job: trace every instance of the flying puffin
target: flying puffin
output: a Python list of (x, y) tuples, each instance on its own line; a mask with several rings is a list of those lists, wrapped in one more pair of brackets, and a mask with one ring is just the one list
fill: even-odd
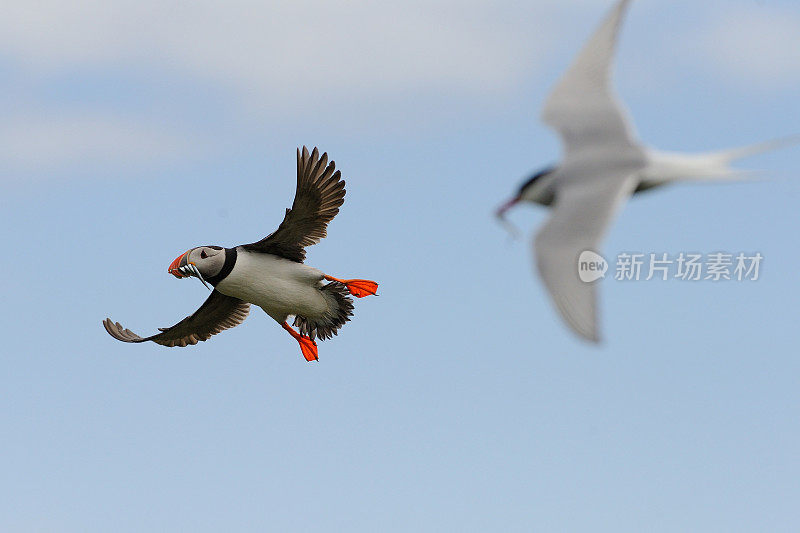
[(578, 273), (578, 260), (583, 251), (596, 251), (616, 213), (632, 194), (682, 180), (714, 180), (738, 178), (747, 173), (729, 167), (734, 160), (797, 142), (798, 136), (746, 147), (698, 154), (671, 153), (655, 150), (641, 145), (629, 120), (627, 111), (617, 98), (611, 83), (611, 65), (622, 19), (631, 0), (619, 0), (552, 90), (542, 109), (541, 119), (560, 135), (565, 156), (560, 165), (543, 169), (524, 182), (515, 195), (498, 209), (497, 214), (501, 220), (508, 209), (524, 201), (551, 207), (551, 216), (535, 237), (534, 246), (538, 271), (556, 307), (565, 321), (577, 335), (591, 342), (599, 342), (595, 284), (581, 282)]
[[(196, 277), (214, 287), (209, 297), (196, 312), (169, 328), (160, 328), (160, 333), (143, 338), (107, 318), (102, 323), (109, 334), (120, 341), (135, 343), (151, 341), (168, 347), (193, 345), (244, 321), (252, 304), (260, 307), (277, 322), (299, 343), (301, 351), (307, 361), (319, 360), (316, 339), (331, 339), (352, 315), (353, 303), (349, 294), (359, 298), (376, 294), (378, 284), (374, 281), (359, 279), (338, 279), (303, 263), (305, 256), (305, 247), (315, 244), (327, 235), (326, 228), (344, 202), (345, 182), (325, 152), (320, 158), (316, 147), (311, 153), (304, 147), (297, 150), (297, 188), (292, 208), (286, 210), (284, 219), (275, 232), (257, 242), (226, 248), (218, 246), (202, 246), (190, 249), (175, 259), (168, 267), (168, 272), (178, 278)], [(300, 331), (296, 331), (287, 322), (288, 316), (294, 316), (293, 324)]]

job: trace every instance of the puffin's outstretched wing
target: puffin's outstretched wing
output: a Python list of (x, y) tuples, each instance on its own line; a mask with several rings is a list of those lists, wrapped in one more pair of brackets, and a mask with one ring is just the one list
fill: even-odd
[(169, 328), (159, 328), (161, 333), (148, 337), (143, 338), (125, 328), (119, 323), (113, 323), (108, 317), (102, 322), (105, 328), (110, 335), (121, 341), (133, 343), (152, 341), (168, 347), (193, 345), (206, 340), (218, 333), (242, 323), (248, 314), (250, 304), (240, 299), (228, 296), (214, 290), (209, 297), (195, 313)]
[(344, 201), (345, 191), (345, 181), (341, 179), (341, 172), (335, 171), (335, 162), (327, 163), (328, 158), (325, 152), (320, 159), (316, 146), (310, 155), (305, 145), (301, 151), (297, 149), (297, 188), (292, 208), (287, 210), (284, 219), (276, 231), (258, 242), (242, 245), (247, 251), (268, 253), (299, 262), (305, 259), (305, 247), (315, 244), (325, 237), (327, 224), (335, 217)]

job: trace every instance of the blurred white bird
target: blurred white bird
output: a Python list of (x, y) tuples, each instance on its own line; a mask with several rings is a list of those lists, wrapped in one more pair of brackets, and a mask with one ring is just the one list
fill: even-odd
[(622, 104), (618, 101), (610, 82), (610, 68), (621, 20), (631, 0), (619, 0), (552, 91), (544, 105), (541, 119), (559, 133), (564, 149), (564, 158), (560, 165), (537, 172), (520, 187), (516, 195), (498, 209), (497, 214), (502, 221), (507, 210), (519, 202), (531, 202), (554, 207), (550, 219), (535, 236), (534, 247), (538, 270), (559, 312), (576, 334), (591, 342), (599, 342), (595, 285), (581, 281), (578, 274), (578, 258), (584, 250), (596, 251), (619, 206), (633, 193), (681, 180), (739, 178), (747, 173), (729, 167), (732, 161), (800, 140), (794, 137), (741, 148), (698, 154), (667, 153), (645, 147), (638, 141)]

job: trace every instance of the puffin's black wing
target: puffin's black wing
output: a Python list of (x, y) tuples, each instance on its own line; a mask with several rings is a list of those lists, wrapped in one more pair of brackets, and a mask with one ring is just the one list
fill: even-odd
[(197, 311), (170, 328), (159, 328), (161, 333), (148, 337), (143, 338), (125, 328), (119, 323), (114, 323), (108, 318), (103, 321), (103, 325), (109, 334), (120, 341), (135, 343), (150, 341), (169, 347), (193, 345), (206, 340), (218, 333), (242, 323), (248, 314), (250, 304), (240, 299), (228, 296), (214, 290), (209, 297)]
[(327, 164), (328, 157), (325, 152), (320, 159), (316, 146), (310, 155), (305, 145), (301, 151), (297, 149), (297, 188), (292, 208), (287, 210), (284, 219), (277, 230), (260, 241), (242, 246), (247, 250), (272, 254), (301, 263), (305, 258), (305, 247), (315, 244), (325, 237), (327, 224), (334, 218), (343, 202), (346, 192), (340, 171), (335, 171), (334, 160)]

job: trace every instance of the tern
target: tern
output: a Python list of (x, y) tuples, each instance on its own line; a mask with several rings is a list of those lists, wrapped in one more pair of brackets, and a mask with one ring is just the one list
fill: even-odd
[(538, 171), (522, 184), (515, 195), (498, 209), (497, 215), (503, 222), (505, 213), (521, 201), (552, 207), (550, 218), (535, 236), (534, 247), (537, 269), (557, 310), (574, 332), (585, 340), (597, 343), (600, 339), (595, 284), (582, 282), (578, 275), (578, 258), (582, 252), (597, 250), (616, 213), (630, 195), (677, 181), (730, 179), (743, 177), (745, 173), (729, 166), (734, 160), (798, 142), (797, 136), (745, 147), (698, 154), (686, 154), (660, 151), (646, 147), (637, 139), (626, 110), (617, 97), (611, 83), (611, 65), (621, 22), (631, 0), (619, 0), (552, 90), (543, 107), (541, 119), (561, 137), (564, 154), (561, 164)]
[[(302, 152), (297, 149), (297, 188), (292, 208), (286, 210), (284, 219), (276, 231), (258, 242), (227, 248), (219, 246), (201, 246), (190, 249), (176, 258), (168, 267), (168, 272), (179, 278), (196, 277), (205, 285), (214, 287), (209, 297), (195, 313), (169, 328), (160, 328), (160, 333), (143, 338), (107, 318), (102, 322), (108, 334), (121, 341), (135, 343), (150, 341), (169, 347), (193, 345), (244, 321), (252, 304), (259, 306), (299, 343), (302, 354), (307, 361), (318, 361), (318, 350), (315, 338), (330, 339), (349, 319), (353, 310), (351, 295), (359, 298), (376, 294), (378, 284), (372, 280), (335, 278), (305, 264), (305, 247), (315, 244), (326, 236), (328, 223), (335, 217), (344, 201), (345, 181), (325, 152), (320, 158), (317, 147), (310, 154), (304, 146)], [(295, 331), (287, 322), (288, 316), (294, 316)]]

